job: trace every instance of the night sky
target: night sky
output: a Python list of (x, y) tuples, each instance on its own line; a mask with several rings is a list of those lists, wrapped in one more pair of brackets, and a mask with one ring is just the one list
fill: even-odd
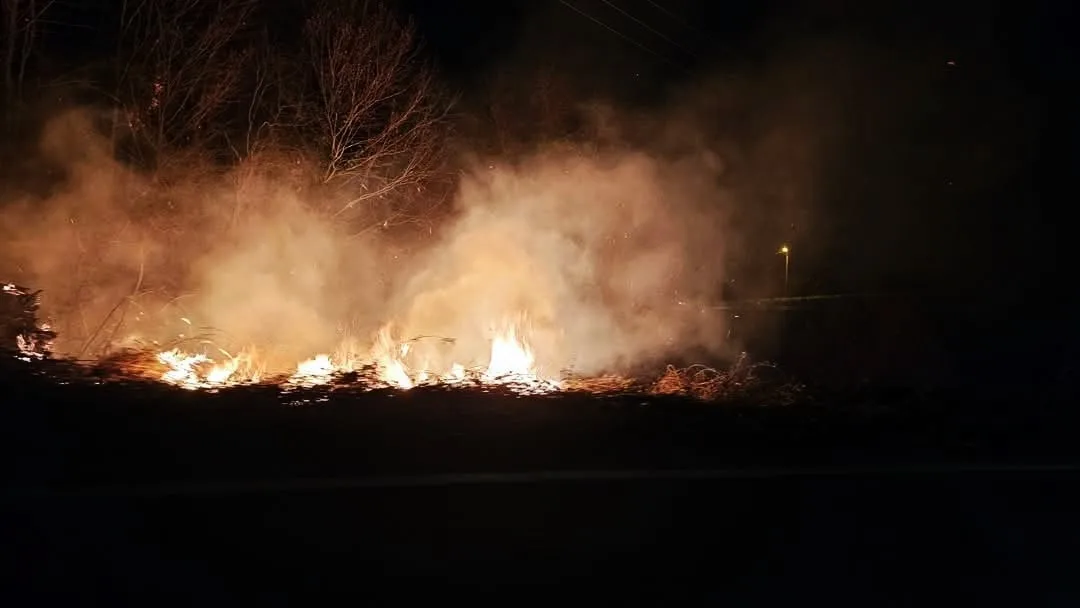
[[(526, 88), (534, 69), (544, 66), (563, 76), (576, 99), (604, 99), (622, 107), (662, 106), (673, 92), (710, 78), (763, 81), (781, 65), (803, 69), (783, 92), (751, 100), (746, 121), (716, 114), (715, 125), (747, 130), (770, 115), (753, 116), (754, 103), (817, 97), (833, 113), (819, 127), (833, 142), (819, 156), (813, 208), (780, 210), (760, 239), (762, 251), (781, 240), (798, 240), (799, 262), (819, 282), (807, 288), (864, 289), (913, 286), (1006, 285), (1005, 292), (1030, 291), (1061, 275), (1058, 250), (1064, 223), (1055, 220), (1064, 197), (1057, 194), (1076, 165), (1076, 124), (1070, 98), (1061, 94), (1074, 84), (1076, 54), (1068, 34), (1077, 10), (1069, 2), (884, 2), (771, 0), (758, 2), (671, 0), (458, 0), (401, 0), (401, 10), (412, 15), (448, 86), (460, 95), (467, 112), (499, 73)], [(58, 3), (48, 41), (75, 62), (111, 48), (114, 17), (109, 14), (109, 2)], [(294, 25), (304, 6), (293, 1), (269, 6), (265, 18), (280, 25)], [(805, 215), (813, 215), (816, 234), (800, 236), (787, 231)]]
[[(822, 85), (847, 118), (834, 129), (843, 140), (828, 160), (828, 186), (813, 213), (822, 217), (828, 242), (810, 246), (825, 282), (857, 284), (865, 288), (918, 285), (1012, 285), (1017, 279), (1026, 285), (1054, 268), (1051, 185), (1070, 159), (1072, 122), (1057, 95), (1067, 84), (1075, 53), (1067, 41), (1067, 25), (1074, 10), (1066, 3), (873, 2), (827, 1), (714, 2), (627, 0), (591, 0), (484, 3), (413, 0), (407, 4), (444, 69), (464, 88), (481, 86), (500, 65), (553, 64), (570, 76), (582, 96), (601, 96), (629, 103), (657, 101), (674, 86), (693, 82), (704, 74), (756, 74), (768, 70), (771, 61), (832, 48), (839, 64), (857, 66), (847, 79)], [(835, 74), (809, 74), (809, 82), (836, 78)], [(852, 58), (853, 48), (866, 56)]]
[(645, 86), (692, 77), (695, 71), (728, 55), (746, 57), (750, 37), (791, 2), (774, 0), (759, 2), (700, 2), (681, 0), (654, 2), (647, 0), (508, 0), (504, 2), (415, 0), (403, 0), (404, 9), (414, 16), (431, 50), (438, 56), (445, 73), (470, 84), (481, 82), (486, 73), (509, 60), (519, 63), (536, 62), (558, 65), (576, 73), (590, 72), (592, 82), (623, 92)]

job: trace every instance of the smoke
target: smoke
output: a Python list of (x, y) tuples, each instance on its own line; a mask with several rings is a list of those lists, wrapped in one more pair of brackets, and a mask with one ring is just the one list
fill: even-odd
[[(198, 157), (159, 157), (151, 173), (116, 159), (110, 135), (112, 114), (83, 108), (67, 111), (46, 123), (37, 150), (42, 175), (52, 171), (51, 190), (4, 202), (0, 223), (5, 238), (0, 263), (4, 278), (45, 290), (43, 314), (53, 319), (59, 354), (91, 358), (129, 347), (161, 349), (176, 343), (206, 352), (252, 350), (267, 367), (283, 371), (318, 353), (367, 352), (380, 329), (409, 344), (408, 363), (440, 373), (454, 364), (485, 365), (494, 334), (512, 327), (534, 352), (541, 373), (630, 372), (676, 359), (722, 359), (740, 348), (729, 339), (718, 304), (729, 266), (755, 245), (770, 254), (777, 242), (768, 226), (786, 224), (791, 210), (812, 200), (821, 125), (829, 122), (805, 82), (781, 74), (698, 83), (659, 108), (634, 111), (604, 103), (574, 104), (583, 133), (574, 143), (536, 136), (512, 154), (478, 153), (459, 162), (460, 176), (450, 211), (439, 216), (433, 229), (396, 232), (377, 222), (358, 227), (334, 216), (348, 193), (323, 186), (303, 156), (281, 152), (250, 156), (226, 168)], [(760, 285), (775, 284), (784, 275), (755, 269)]]
[(197, 318), (210, 327), (217, 328), (227, 344), (258, 348), (260, 359), (275, 369), (285, 369), (317, 353), (329, 351), (348, 334), (371, 332), (384, 296), (384, 281), (377, 263), (379, 256), (372, 242), (347, 236), (323, 215), (314, 212), (291, 192), (266, 186), (263, 208), (249, 213), (241, 225), (199, 258), (192, 269), (191, 280), (196, 294), (192, 306)]
[(150, 177), (113, 158), (106, 115), (91, 109), (71, 109), (48, 121), (43, 129), (38, 152), (41, 174), (53, 174), (50, 192), (5, 202), (0, 220), (4, 241), (0, 262), (4, 275), (45, 290), (42, 315), (50, 319), (59, 333), (55, 351), (62, 356), (95, 357), (126, 347), (154, 348), (183, 341), (211, 351), (255, 348), (269, 366), (285, 366), (323, 350), (349, 331), (369, 331), (385, 299), (387, 268), (381, 256), (394, 256), (395, 248), (381, 245), (372, 235), (351, 235), (328, 218), (326, 199), (306, 190), (310, 182), (294, 160), (259, 156), (225, 172), (199, 158), (173, 158)]
[[(720, 279), (721, 253), (715, 242), (725, 202), (722, 191), (699, 176), (709, 174), (703, 161), (662, 161), (640, 152), (576, 153), (562, 149), (533, 155), (517, 163), (476, 168), (464, 178), (457, 202), (460, 213), (442, 241), (420, 258), (394, 301), (403, 335), (453, 336), (462, 352), (484, 353), (483, 343), (505, 323), (524, 322), (540, 368), (550, 373), (569, 368), (584, 374), (622, 369), (701, 345), (718, 352), (722, 346), (712, 328), (703, 327), (702, 309)], [(438, 359), (441, 347), (418, 351), (419, 358)]]
[(4, 236), (3, 271), (47, 292), (42, 313), (53, 318), (60, 335), (57, 346), (65, 354), (80, 355), (91, 336), (100, 333), (102, 323), (112, 309), (138, 289), (142, 277), (155, 274), (154, 262), (163, 259), (162, 243), (137, 222), (127, 192), (139, 192), (145, 186), (109, 157), (107, 142), (99, 135), (91, 112), (71, 111), (58, 116), (44, 127), (37, 156), (41, 173), (50, 176), (50, 190), (45, 196), (26, 196), (14, 201), (6, 201), (0, 221)]
[(191, 161), (146, 177), (115, 159), (94, 111), (73, 109), (49, 121), (42, 133), (39, 158), (64, 176), (50, 193), (7, 203), (3, 213), (5, 275), (45, 290), (44, 313), (60, 332), (56, 351), (65, 356), (95, 357), (124, 347), (162, 347), (176, 341), (193, 341), (208, 351), (254, 349), (268, 366), (282, 369), (319, 352), (332, 352), (345, 341), (367, 341), (387, 322), (401, 341), (429, 335), (447, 340), (418, 341), (411, 357), (436, 370), (453, 363), (484, 364), (493, 332), (513, 323), (535, 352), (539, 366), (552, 374), (568, 368), (583, 373), (627, 368), (700, 346), (718, 354), (725, 346), (701, 309), (715, 297), (723, 273), (723, 217), (730, 198), (717, 180), (721, 166), (716, 155), (699, 150), (665, 157), (622, 146), (591, 148), (549, 146), (513, 162), (472, 163), (463, 174), (450, 220), (420, 245), (374, 230), (352, 235), (325, 210), (334, 207), (263, 158), (221, 173)]

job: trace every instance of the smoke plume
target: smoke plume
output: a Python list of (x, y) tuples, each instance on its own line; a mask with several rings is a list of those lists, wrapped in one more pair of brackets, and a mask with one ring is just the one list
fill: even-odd
[(702, 308), (716, 293), (722, 276), (723, 220), (729, 195), (720, 186), (718, 157), (704, 149), (665, 157), (620, 145), (595, 148), (548, 146), (512, 162), (473, 162), (463, 173), (452, 212), (437, 232), (407, 238), (376, 229), (354, 234), (324, 210), (334, 207), (287, 172), (241, 165), (223, 173), (195, 164), (147, 177), (115, 159), (92, 110), (72, 110), (50, 121), (42, 133), (39, 157), (64, 177), (50, 194), (7, 203), (3, 215), (5, 272), (16, 280), (45, 290), (44, 312), (60, 332), (56, 350), (64, 356), (97, 357), (120, 348), (160, 346), (187, 339), (210, 351), (255, 349), (269, 366), (284, 368), (318, 352), (333, 352), (345, 342), (365, 343), (386, 323), (400, 341), (418, 339), (410, 357), (436, 370), (452, 362), (484, 364), (493, 332), (512, 324), (536, 353), (538, 366), (551, 373), (569, 369), (584, 373), (623, 369), (698, 347), (721, 353), (720, 331), (706, 326)]
[(368, 197), (344, 219), (338, 212), (357, 198), (356, 185), (328, 184), (312, 155), (270, 145), (222, 164), (198, 152), (161, 154), (150, 164), (124, 159), (116, 147), (117, 113), (89, 108), (73, 108), (46, 121), (33, 159), (48, 188), (23, 187), (18, 198), (3, 201), (0, 227), (5, 237), (0, 264), (5, 279), (44, 290), (42, 313), (52, 319), (60, 355), (94, 359), (125, 348), (163, 349), (176, 345), (210, 354), (252, 351), (266, 367), (284, 371), (319, 353), (364, 357), (380, 335), (408, 345), (408, 364), (438, 373), (453, 364), (486, 365), (494, 334), (511, 329), (528, 344), (544, 374), (626, 372), (675, 360), (722, 359), (737, 352), (717, 305), (732, 262), (742, 265), (741, 294), (773, 293), (784, 272), (745, 263), (747, 259), (770, 257), (795, 212), (813, 202), (826, 128), (837, 123), (829, 83), (809, 78), (820, 58), (813, 56), (744, 75), (698, 82), (645, 111), (592, 102), (584, 93), (550, 106), (574, 115), (552, 123), (581, 125), (573, 139), (534, 133), (515, 148), (491, 151), (482, 136), (465, 142), (447, 164), (457, 167), (457, 186), (447, 205), (420, 223), (396, 227), (385, 210), (386, 198)]
[[(483, 345), (500, 323), (525, 321), (541, 369), (555, 371), (568, 368), (584, 373), (616, 370), (659, 359), (675, 351), (704, 346), (718, 351), (721, 346), (711, 328), (703, 327), (701, 310), (720, 278), (722, 248), (715, 246), (724, 204), (723, 194), (711, 179), (705, 159), (658, 160), (638, 151), (584, 154), (562, 150), (536, 154), (516, 163), (476, 168), (465, 177), (457, 200), (459, 214), (441, 241), (417, 260), (406, 281), (393, 297), (402, 335), (439, 335), (457, 338), (459, 348), (469, 353), (485, 353)], [(437, 353), (423, 352), (417, 356), (436, 358)]]

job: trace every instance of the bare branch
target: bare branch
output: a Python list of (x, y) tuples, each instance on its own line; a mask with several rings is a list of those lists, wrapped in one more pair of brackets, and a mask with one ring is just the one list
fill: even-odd
[(353, 186), (356, 193), (336, 213), (345, 214), (364, 201), (386, 197), (411, 186), (422, 184), (435, 170), (441, 152), (442, 124), (449, 106), (437, 90), (431, 68), (418, 56), (418, 42), (414, 28), (380, 3), (365, 2), (361, 11), (355, 15), (325, 7), (308, 20), (306, 28), (309, 57), (318, 94), (313, 105), (325, 155), (324, 182), (339, 181)]
[(55, 0), (0, 0), (0, 13), (3, 17), (0, 36), (5, 42), (2, 52), (4, 79), (3, 86), (9, 102), (22, 98), (28, 65), (35, 52), (39, 30), (46, 22), (45, 17)]
[(256, 0), (219, 0), (212, 2), (197, 0), (144, 0), (123, 14), (126, 62), (120, 73), (121, 80), (134, 92), (133, 99), (145, 134), (161, 149), (187, 144), (203, 137), (205, 128), (239, 97), (242, 76), (252, 56), (240, 39), (256, 6)]

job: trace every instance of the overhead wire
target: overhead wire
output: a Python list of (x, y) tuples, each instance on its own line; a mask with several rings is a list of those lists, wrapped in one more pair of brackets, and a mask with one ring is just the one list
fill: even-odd
[(684, 27), (694, 31), (700, 31), (693, 26), (681, 16), (673, 12), (661, 5), (651, 0), (644, 0), (650, 5)]
[(646, 52), (676, 67), (685, 72), (689, 71), (687, 67), (639, 42), (632, 37), (620, 31), (574, 5), (566, 0), (559, 0), (559, 3), (583, 17), (598, 25), (641, 50)]
[(683, 51), (692, 57), (697, 58), (695, 53), (645, 22), (626, 11), (609, 0), (601, 0), (604, 4), (642, 27), (677, 48)]

